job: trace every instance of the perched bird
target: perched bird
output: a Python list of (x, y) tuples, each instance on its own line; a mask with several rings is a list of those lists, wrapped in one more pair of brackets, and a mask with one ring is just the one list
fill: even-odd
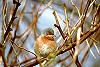
[(35, 42), (34, 49), (35, 53), (39, 56), (42, 57), (46, 57), (51, 53), (52, 53), (56, 50), (57, 46), (56, 41), (54, 39), (54, 30), (51, 28), (48, 28), (44, 29), (41, 33), (41, 34), (37, 39)]

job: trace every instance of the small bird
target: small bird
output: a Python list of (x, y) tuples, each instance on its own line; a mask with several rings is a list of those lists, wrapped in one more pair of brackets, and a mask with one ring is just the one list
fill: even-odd
[(39, 56), (42, 57), (46, 57), (51, 53), (52, 53), (57, 49), (57, 45), (55, 40), (54, 39), (54, 30), (51, 28), (48, 28), (44, 29), (41, 33), (41, 34), (37, 39), (35, 42), (34, 49), (35, 53)]

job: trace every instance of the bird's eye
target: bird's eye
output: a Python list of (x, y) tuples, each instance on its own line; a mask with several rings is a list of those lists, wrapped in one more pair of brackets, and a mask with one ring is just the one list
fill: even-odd
[(50, 40), (54, 40), (54, 36), (52, 35), (47, 35), (46, 38)]
[(49, 38), (49, 40), (54, 41), (54, 40), (53, 36), (52, 38)]

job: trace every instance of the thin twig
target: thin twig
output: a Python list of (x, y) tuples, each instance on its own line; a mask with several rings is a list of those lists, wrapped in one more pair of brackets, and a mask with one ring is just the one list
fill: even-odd
[(10, 28), (12, 24), (16, 17), (15, 17), (17, 10), (20, 5), (20, 3), (18, 2), (15, 1), (17, 0), (13, 0), (13, 4), (16, 4), (16, 6), (13, 12), (12, 17), (10, 21), (6, 31), (4, 35), (4, 42), (8, 34), (11, 30), (11, 28)]
[(15, 43), (11, 40), (11, 42), (13, 42), (17, 47), (26, 51), (30, 53), (35, 55), (36, 57), (36, 54), (20, 46)]

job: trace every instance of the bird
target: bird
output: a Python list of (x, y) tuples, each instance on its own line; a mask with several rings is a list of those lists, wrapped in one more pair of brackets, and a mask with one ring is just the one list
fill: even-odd
[(39, 37), (37, 37), (37, 38), (34, 45), (34, 50), (37, 55), (41, 57), (47, 57), (49, 54), (54, 52), (57, 48), (57, 44), (54, 38), (55, 37), (54, 32), (55, 31), (51, 28), (48, 28), (44, 29), (41, 33)]

